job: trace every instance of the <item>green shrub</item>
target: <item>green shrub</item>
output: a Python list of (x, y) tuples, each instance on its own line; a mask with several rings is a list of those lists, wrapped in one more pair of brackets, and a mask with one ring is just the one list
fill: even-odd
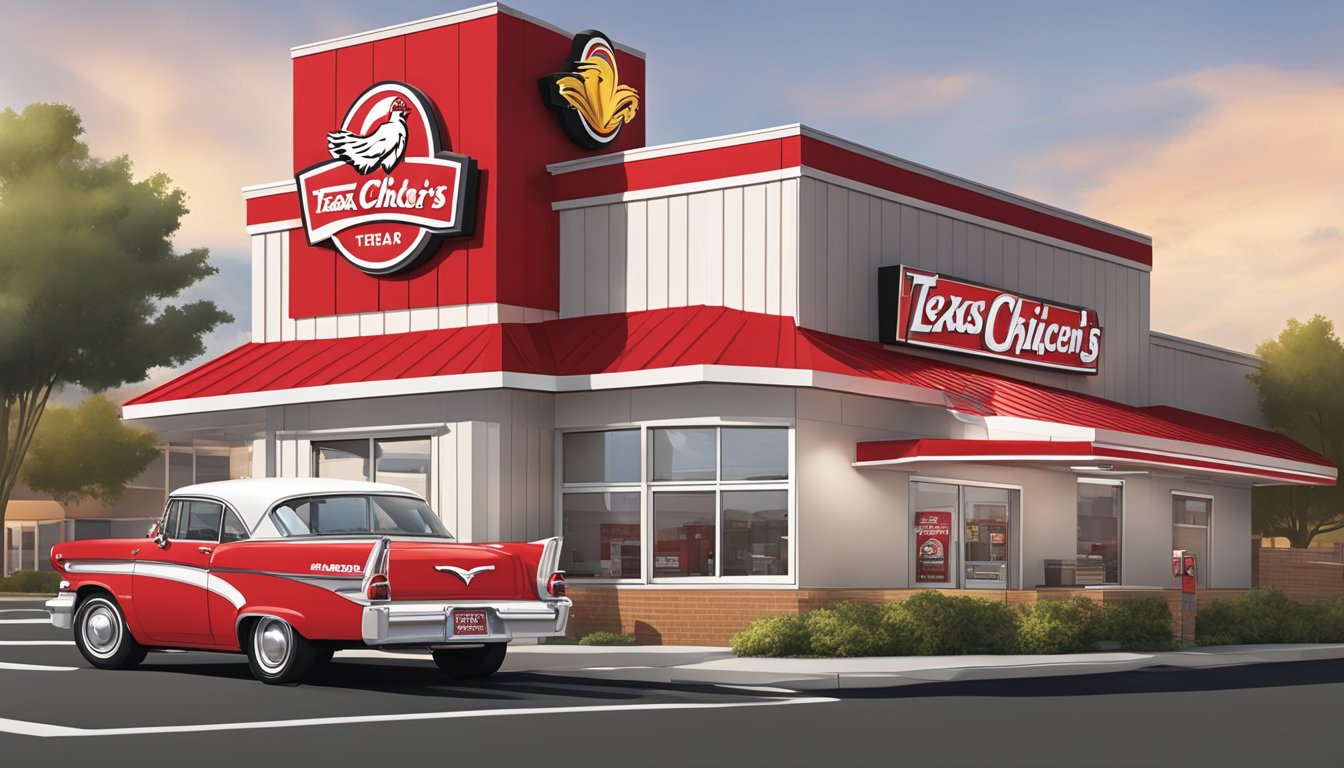
[(811, 642), (804, 616), (793, 614), (780, 614), (760, 617), (752, 621), (748, 627), (735, 635), (731, 641), (732, 650), (739, 656), (785, 657), (808, 655), (811, 651)]
[(1098, 602), (1082, 597), (1075, 597), (1065, 600), (1044, 600), (1018, 607), (1018, 649), (1021, 654), (1056, 654), (1081, 653), (1094, 650), (1097, 642), (1101, 639), (1105, 610)]
[(53, 572), (43, 572), (23, 570), (16, 570), (8, 578), (0, 578), (0, 592), (35, 593), (52, 594), (56, 593), (61, 579), (61, 575)]
[(631, 634), (624, 634), (605, 631), (596, 631), (584, 636), (578, 641), (579, 645), (592, 646), (631, 646), (635, 644), (635, 637)]
[(1143, 598), (1106, 602), (1099, 640), (1118, 644), (1121, 651), (1142, 652), (1168, 651), (1177, 648), (1172, 629), (1172, 615), (1166, 599), (1161, 597)]
[(810, 638), (810, 648), (813, 655), (825, 657), (879, 656), (887, 653), (889, 644), (881, 622), (881, 613), (876, 605), (864, 603), (841, 603), (831, 608), (811, 611), (805, 617), (806, 628)]
[(1344, 598), (1335, 598), (1318, 604), (1317, 608), (1318, 614), (1318, 629), (1316, 642), (1327, 643), (1344, 643)]
[(949, 597), (932, 590), (917, 593), (902, 603), (910, 618), (914, 633), (914, 653), (918, 655), (1010, 654), (1016, 650), (1016, 614), (1003, 603), (962, 596)]
[(880, 630), (886, 643), (883, 655), (892, 656), (908, 656), (917, 655), (920, 633), (917, 622), (904, 603), (886, 603), (878, 606)]
[(1217, 600), (1196, 614), (1195, 641), (1198, 645), (1227, 645), (1317, 642), (1321, 632), (1320, 608), (1305, 606), (1290, 599), (1277, 589), (1255, 590), (1239, 598)]

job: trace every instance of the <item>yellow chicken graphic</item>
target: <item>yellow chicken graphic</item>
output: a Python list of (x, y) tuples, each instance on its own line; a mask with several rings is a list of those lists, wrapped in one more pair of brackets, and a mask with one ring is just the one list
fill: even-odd
[(614, 141), (622, 126), (634, 120), (639, 108), (639, 94), (633, 87), (620, 83), (614, 47), (605, 36), (593, 30), (576, 35), (570, 71), (549, 75), (540, 79), (543, 99), (559, 113), (562, 124), (570, 138), (580, 145), (590, 149), (602, 148)]

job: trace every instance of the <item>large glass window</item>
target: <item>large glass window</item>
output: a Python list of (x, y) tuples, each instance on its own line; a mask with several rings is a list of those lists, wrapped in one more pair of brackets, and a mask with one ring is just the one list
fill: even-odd
[(592, 483), (638, 483), (640, 479), (640, 458), (639, 429), (629, 429), (597, 432), (572, 432), (563, 435), (563, 482), (567, 484)]
[(640, 522), (640, 491), (564, 493), (562, 497), (564, 543), (561, 567), (569, 577), (620, 578), (640, 578), (642, 574)]
[[(571, 577), (622, 579), (787, 577), (790, 573), (789, 540), (790, 433), (786, 427), (656, 427), (567, 433), (561, 435), (561, 522), (565, 538), (561, 565)], [(647, 455), (647, 471), (641, 464)]]
[(315, 476), (351, 480), (365, 480), (395, 484), (428, 498), (430, 490), (430, 468), (432, 461), (431, 439), (427, 437), (400, 437), (396, 438), (367, 438), (313, 442), (312, 447)]
[(710, 428), (668, 428), (651, 430), (653, 462), (651, 479), (656, 482), (714, 481), (717, 475), (717, 430)]
[(564, 536), (560, 567), (572, 578), (639, 579), (643, 577), (643, 538), (641, 522), (641, 466), (640, 429), (566, 433), (562, 435), (562, 470), (561, 524)]
[(1077, 523), (1077, 584), (1097, 583), (1094, 576), (1102, 583), (1120, 584), (1120, 542), (1123, 487), (1120, 481), (1098, 480), (1080, 480), (1078, 486)]
[(1210, 529), (1212, 500), (1208, 498), (1179, 495), (1173, 495), (1172, 550), (1183, 549), (1196, 555), (1196, 579), (1199, 587), (1208, 587), (1211, 564)]

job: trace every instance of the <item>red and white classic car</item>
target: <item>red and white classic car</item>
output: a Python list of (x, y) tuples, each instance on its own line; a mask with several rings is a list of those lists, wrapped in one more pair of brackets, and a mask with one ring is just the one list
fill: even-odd
[(74, 628), (75, 645), (93, 666), (106, 669), (129, 668), (141, 662), (149, 649), (181, 649), (246, 653), (253, 676), (267, 683), (293, 683), (343, 648), (429, 648), (437, 665), (454, 679), (481, 678), (498, 670), (510, 640), (564, 635), (570, 609), (559, 564), (560, 538), (528, 543), (457, 544), (427, 503), (414, 493), (394, 485), (341, 480), (276, 478), (225, 481), (188, 486), (172, 493), (164, 514), (147, 538), (71, 541), (53, 547), (52, 564), (63, 576), (60, 595), (46, 603), (55, 627)]

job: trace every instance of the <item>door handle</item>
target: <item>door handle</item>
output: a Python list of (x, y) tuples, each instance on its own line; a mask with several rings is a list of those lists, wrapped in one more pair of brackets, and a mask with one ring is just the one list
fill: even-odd
[(198, 552), (208, 555), (212, 553), (212, 548), (210, 547), (200, 546), (202, 547), (198, 547)]
[(139, 549), (138, 547), (131, 550), (130, 553), (133, 556), (138, 555), (139, 551), (140, 553), (140, 547)]

